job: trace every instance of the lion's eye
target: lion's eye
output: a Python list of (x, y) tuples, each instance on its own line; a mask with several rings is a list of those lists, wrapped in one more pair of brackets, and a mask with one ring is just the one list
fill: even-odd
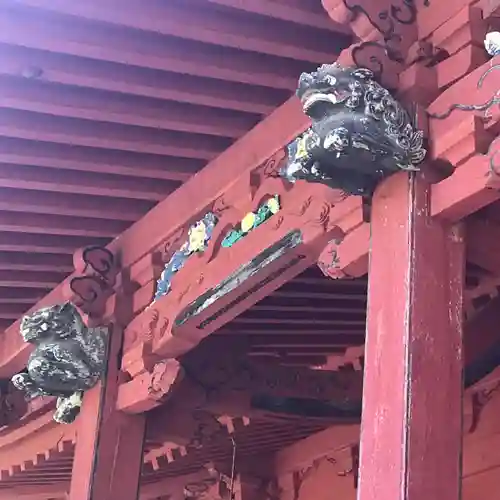
[(326, 78), (325, 77), (327, 83), (332, 86), (336, 85), (337, 81), (338, 80), (334, 77), (330, 75), (327, 75)]
[(49, 329), (49, 325), (46, 323), (42, 323), (40, 327), (41, 330), (43, 331), (47, 331)]

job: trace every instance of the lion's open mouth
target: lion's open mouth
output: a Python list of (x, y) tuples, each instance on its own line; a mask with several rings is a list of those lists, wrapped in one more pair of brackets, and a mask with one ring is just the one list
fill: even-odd
[(311, 111), (313, 107), (320, 103), (325, 103), (336, 104), (338, 103), (338, 99), (336, 95), (332, 93), (324, 94), (326, 93), (314, 93), (306, 97), (305, 95), (302, 101), (303, 111), (307, 114)]

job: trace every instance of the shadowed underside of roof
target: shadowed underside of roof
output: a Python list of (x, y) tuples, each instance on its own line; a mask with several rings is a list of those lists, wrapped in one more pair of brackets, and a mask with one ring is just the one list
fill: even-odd
[(330, 62), (351, 41), (346, 28), (331, 22), (318, 0), (297, 1), (267, 0), (209, 0), (74, 2), (54, 0), (8, 0), (0, 8), (0, 329), (9, 325), (66, 277), (72, 270), (72, 252), (88, 244), (105, 244), (131, 225), (293, 94), (299, 72), (311, 70), (323, 62)]

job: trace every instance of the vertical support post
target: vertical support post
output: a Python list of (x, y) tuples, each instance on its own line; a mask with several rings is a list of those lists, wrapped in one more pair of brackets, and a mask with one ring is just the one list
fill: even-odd
[(377, 190), (373, 199), (371, 249), (369, 275), (368, 306), (358, 500), (458, 500), (460, 496), (462, 432), (462, 299), (464, 276), (464, 237), (461, 226), (450, 226), (430, 218), (429, 186), (422, 174), (401, 173), (386, 180)]
[(125, 414), (116, 410), (116, 402), (119, 384), (122, 339), (123, 331), (118, 325), (110, 332), (108, 362), (106, 375), (103, 381), (85, 394), (81, 412), (78, 418), (78, 429), (69, 500), (108, 500), (112, 499), (129, 500), (137, 500), (143, 459), (143, 445), (145, 430), (145, 414), (133, 415)]

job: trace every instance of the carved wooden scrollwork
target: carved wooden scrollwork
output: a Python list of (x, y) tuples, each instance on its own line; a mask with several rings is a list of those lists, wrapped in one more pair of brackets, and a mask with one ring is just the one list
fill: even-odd
[(119, 270), (117, 260), (111, 251), (106, 248), (98, 246), (90, 246), (75, 252), (74, 257), (75, 276), (70, 279), (65, 295), (71, 300), (85, 313), (94, 316), (102, 314), (106, 298), (111, 294), (116, 283)]
[[(404, 46), (404, 33), (405, 27), (416, 24), (418, 10), (430, 6), (430, 0), (399, 0), (391, 4), (375, 13), (371, 13), (368, 2), (348, 0), (342, 0), (345, 6), (354, 16), (363, 15), (381, 36), (382, 41), (369, 41), (363, 42), (355, 47), (352, 56), (356, 65), (370, 68), (380, 78), (384, 71), (384, 65), (390, 62), (404, 64), (408, 46)], [(368, 57), (363, 53), (368, 51)]]

